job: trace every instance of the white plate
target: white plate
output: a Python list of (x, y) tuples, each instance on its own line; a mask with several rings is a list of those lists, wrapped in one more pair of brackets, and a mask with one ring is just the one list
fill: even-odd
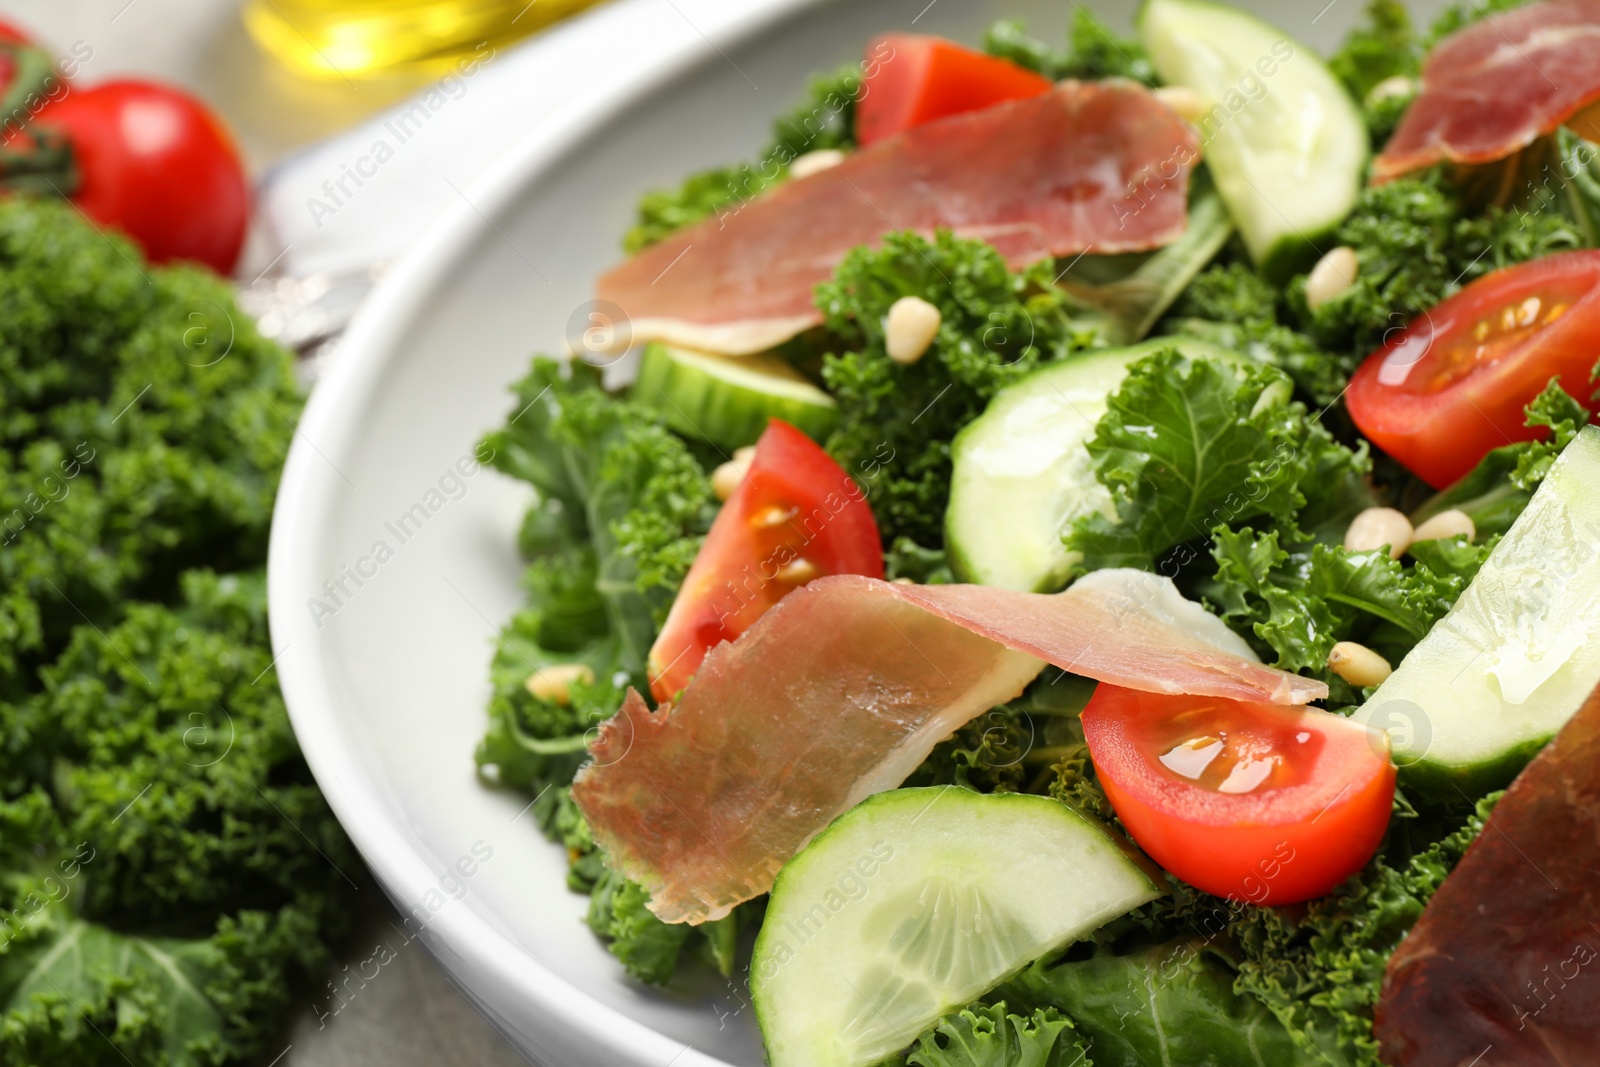
[[(529, 100), (529, 131), (501, 168), (472, 189), (439, 188), (450, 216), (384, 280), (352, 327), (339, 357), (308, 405), (286, 468), (274, 520), (270, 564), (271, 621), (280, 679), (308, 763), (344, 826), (400, 910), (426, 917), (424, 939), (471, 998), (538, 1063), (697, 1067), (760, 1064), (759, 1038), (737, 982), (651, 992), (631, 983), (582, 923), (585, 899), (564, 889), (565, 859), (522, 814), (527, 798), (483, 787), (471, 756), (486, 723), (487, 666), (497, 629), (518, 607), (520, 565), (513, 542), (528, 490), (492, 472), (451, 474), (509, 409), (507, 385), (525, 372), (531, 352), (559, 350), (569, 319), (590, 295), (593, 278), (612, 261), (640, 190), (672, 184), (694, 168), (748, 158), (764, 143), (772, 117), (798, 97), (808, 73), (856, 59), (872, 33), (893, 29), (945, 33), (974, 43), (997, 16), (1025, 16), (1040, 36), (1060, 41), (1070, 7), (1058, 0), (740, 0), (619, 0), (529, 46), (550, 71), (546, 96)], [(1357, 13), (1358, 0), (1331, 5), (1253, 3), (1303, 40), (1325, 47)], [(1126, 27), (1132, 0), (1096, 5)], [(392, 555), (379, 564), (372, 554), (380, 541)], [(323, 587), (343, 580), (337, 602)]]

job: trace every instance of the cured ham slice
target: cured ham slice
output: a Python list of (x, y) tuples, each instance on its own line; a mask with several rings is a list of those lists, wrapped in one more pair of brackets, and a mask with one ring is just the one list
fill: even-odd
[(1325, 685), (1263, 666), (1223, 623), (1180, 595), (1170, 580), (1130, 569), (1095, 571), (1061, 594), (1041, 595), (980, 586), (905, 586), (852, 575), (818, 579), (785, 597), (739, 638), (710, 652), (677, 704), (652, 713), (634, 692), (591, 744), (592, 761), (576, 778), (572, 794), (615, 867), (651, 891), (650, 909), (665, 921), (698, 923), (723, 917), (736, 905), (769, 890), (780, 867), (833, 819), (867, 796), (899, 785), (955, 728), (1016, 695), (1049, 663), (1078, 674), (1136, 689), (1299, 704), (1327, 695)]
[(813, 304), (813, 291), (855, 247), (875, 244), (892, 231), (932, 234), (937, 228), (991, 242), (1013, 267), (1088, 250), (1106, 253), (1146, 250), (1173, 242), (1184, 231), (1189, 171), (1198, 154), (1198, 134), (1146, 89), (1132, 82), (1065, 82), (1042, 95), (936, 121), (873, 144), (827, 170), (792, 182), (669, 237), (601, 277), (597, 296), (618, 305), (630, 321), (618, 344), (660, 340), (723, 354), (747, 354), (770, 348), (823, 321)]
[(1546, 0), (1489, 17), (1448, 37), (1431, 51), (1421, 73), (1421, 91), (1372, 168), (1375, 183), (1443, 162), (1481, 164), (1505, 158), (1558, 127), (1600, 97), (1600, 0)]
[(1442, 885), (1388, 964), (1375, 1027), (1385, 1063), (1401, 1067), (1452, 1067), (1472, 1063), (1544, 1067), (1595, 1063), (1600, 1039), (1600, 881), (1600, 694), (1598, 690), (1566, 725), (1552, 744), (1523, 771), (1498, 803), (1485, 829)]

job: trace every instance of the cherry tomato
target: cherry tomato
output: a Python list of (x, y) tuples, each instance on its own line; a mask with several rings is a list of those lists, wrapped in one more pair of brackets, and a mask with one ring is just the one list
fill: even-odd
[(1588, 402), (1592, 412), (1590, 373), (1600, 355), (1600, 251), (1574, 251), (1496, 271), (1476, 281), (1411, 322), (1358, 369), (1346, 395), (1351, 418), (1367, 437), (1435, 488), (1444, 488), (1466, 474), (1492, 449), (1545, 434), (1525, 425), (1524, 407), (1557, 375), (1566, 391)]
[(1384, 837), (1391, 813), (1396, 775), (1383, 743), (1353, 721), (1324, 711), (1212, 698), (1145, 693), (1102, 684), (1081, 716), (1093, 764), (1112, 806), (1134, 840), (1165, 869), (1195, 887), (1229, 899), (1257, 904), (1283, 905), (1311, 899), (1332, 890), (1367, 862)]
[(652, 692), (659, 701), (674, 697), (688, 682), (709, 650), (720, 642), (734, 640), (789, 591), (815, 578), (838, 574), (858, 574), (882, 579), (884, 572), (879, 530), (861, 488), (817, 444), (791, 425), (774, 418), (760, 438), (749, 473), (719, 513), (682, 586), (648, 658)]
[(29, 45), (35, 43), (32, 35), (12, 21), (0, 18), (0, 43), (7, 43)]
[(65, 137), (72, 151), (79, 181), (70, 198), (96, 223), (121, 230), (136, 241), (153, 263), (186, 260), (202, 263), (225, 275), (231, 272), (244, 241), (250, 210), (249, 184), (234, 145), (218, 119), (199, 101), (176, 89), (147, 82), (120, 80), (72, 91), (42, 109), (33, 122), (40, 130)]
[(875, 39), (868, 48), (865, 75), (856, 111), (857, 143), (864, 146), (907, 129), (947, 116), (986, 108), (1002, 102), (1039, 95), (1053, 87), (1049, 79), (1010, 62), (974, 51), (940, 37), (891, 33)]

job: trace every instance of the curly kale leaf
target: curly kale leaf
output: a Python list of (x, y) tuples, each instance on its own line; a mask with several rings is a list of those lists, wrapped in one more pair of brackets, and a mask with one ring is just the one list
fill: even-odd
[(1038, 961), (1003, 985), (996, 994), (1036, 1010), (1059, 1009), (1089, 1041), (1096, 1064), (1271, 1064), (1283, 1067), (1339, 1067), (1343, 1060), (1328, 1061), (1318, 1052), (1300, 1049), (1283, 1023), (1259, 999), (1235, 990), (1235, 974), (1227, 959), (1200, 937), (1189, 938), (1122, 951), (1103, 941), (1079, 947), (1062, 959)]
[(918, 1038), (903, 1061), (911, 1067), (1094, 1067), (1087, 1047), (1077, 1039), (1072, 1021), (1052, 1008), (1040, 1008), (1027, 1015), (1012, 1014), (1003, 1003), (971, 1006), (945, 1016)]
[(1114, 34), (1086, 8), (1076, 5), (1066, 47), (1058, 49), (1029, 35), (1024, 22), (1013, 19), (997, 21), (988, 29), (984, 41), (985, 51), (1056, 80), (1071, 78), (1082, 80), (1098, 80), (1110, 77), (1130, 78), (1152, 87), (1158, 82), (1144, 47), (1138, 40)]
[(93, 842), (98, 854), (84, 902), (88, 915), (116, 920), (210, 922), (242, 901), (274, 907), (304, 898), (336, 901), (362, 867), (302, 761), (278, 688), (256, 682), (274, 661), (267, 637), (264, 574), (225, 577), (197, 571), (184, 577), (185, 602), (177, 608), (131, 604), (123, 622), (107, 630), (79, 626), (59, 660), (41, 673), (39, 750), (51, 753), (51, 783), (67, 835)]
[[(1353, 213), (1340, 228), (1336, 240), (1356, 249), (1359, 273), (1349, 291), (1306, 314), (1309, 334), (1323, 347), (1359, 360), (1377, 349), (1395, 331), (1474, 280), (1501, 268), (1584, 245), (1582, 232), (1558, 212), (1521, 212), (1492, 207), (1482, 214), (1470, 214), (1437, 175), (1399, 180), (1363, 190)], [(1303, 306), (1303, 280), (1292, 286), (1290, 296)]]
[(776, 120), (771, 141), (760, 154), (758, 162), (713, 168), (691, 175), (677, 188), (651, 191), (640, 199), (635, 224), (624, 237), (624, 251), (633, 254), (663, 239), (678, 230), (746, 202), (787, 178), (789, 164), (800, 155), (823, 149), (847, 149), (855, 146), (854, 114), (861, 78), (861, 66), (852, 64), (831, 73), (814, 76), (803, 99)]
[(1379, 1067), (1378, 1048), (1372, 1034), (1372, 1019), (1389, 956), (1420, 916), (1424, 907), (1479, 833), (1499, 794), (1484, 799), (1462, 826), (1406, 859), (1377, 858), (1338, 891), (1308, 903), (1303, 910), (1246, 908), (1228, 928), (1228, 937), (1239, 957), (1237, 988), (1266, 1004), (1304, 1050), (1313, 1047), (1311, 1036), (1332, 1029), (1343, 1058), (1357, 1067)]
[(1282, 369), (1317, 406), (1326, 407), (1338, 400), (1360, 359), (1324, 351), (1311, 338), (1280, 322), (1277, 288), (1246, 264), (1237, 262), (1211, 268), (1198, 275), (1175, 304), (1171, 315), (1158, 332), (1195, 337), (1248, 355), (1253, 361)]
[(657, 414), (609, 395), (601, 387), (599, 371), (584, 364), (538, 358), (527, 376), (514, 387), (518, 407), (505, 427), (485, 437), (479, 452), (496, 469), (531, 483), (552, 512), (524, 524), (524, 542), (537, 549), (540, 537), (570, 544), (586, 540), (593, 553), (594, 586), (603, 598), (611, 636), (620, 642), (621, 667), (635, 676), (642, 671), (645, 655), (716, 511), (707, 475), (686, 444), (663, 425)]
[(31, 704), (30, 756), (13, 770), (49, 765), (50, 777), (0, 802), (0, 919), (0, 1058), (7, 1062), (139, 1063), (185, 1067), (233, 1062), (256, 1055), (276, 1036), (295, 984), (311, 980), (329, 961), (327, 941), (345, 929), (361, 865), (302, 763), (277, 688), (259, 679), (269, 667), (263, 576), (220, 577), (201, 572), (184, 576), (185, 602), (177, 608), (132, 603), (122, 624), (103, 630), (86, 625), (74, 631), (61, 658), (43, 672), (44, 691)]
[(664, 985), (675, 973), (680, 954), (697, 928), (681, 923), (664, 923), (646, 908), (648, 893), (641, 886), (606, 868), (594, 888), (587, 916), (588, 926), (603, 939), (631, 977), (651, 984)]
[[(1303, 520), (1313, 525), (1335, 522), (1360, 498), (1366, 455), (1345, 448), (1309, 417), (1302, 405), (1289, 401), (1290, 382), (1281, 372), (1258, 364), (1189, 358), (1174, 349), (1163, 349), (1135, 363), (1108, 405), (1088, 446), (1099, 480), (1112, 492), (1115, 518), (1098, 513), (1078, 518), (1067, 538), (1068, 547), (1082, 553), (1086, 570), (1120, 565), (1153, 569), (1167, 550), (1261, 516), (1289, 525)], [(1332, 514), (1322, 504), (1302, 519), (1312, 489), (1320, 502), (1334, 501)]]
[(1386, 551), (1354, 552), (1324, 543), (1282, 548), (1277, 531), (1218, 529), (1211, 550), (1218, 569), (1203, 591), (1220, 615), (1280, 668), (1311, 675), (1329, 683), (1334, 704), (1359, 702), (1360, 694), (1327, 668), (1328, 656), (1337, 641), (1356, 640), (1375, 648), (1397, 663), (1449, 610), (1493, 548), (1494, 538), (1474, 546), (1463, 539), (1431, 543), (1410, 566), (1390, 558)]
[(138, 252), (122, 238), (94, 231), (67, 205), (10, 197), (0, 205), (0, 388), (0, 691), (29, 687), (19, 673), (54, 656), (72, 625), (112, 617), (125, 597), (168, 597), (181, 570), (200, 565), (227, 571), (255, 565), (264, 557), (271, 506), (301, 403), (287, 352), (261, 338), (220, 279), (198, 269), (142, 267)]
[(1353, 28), (1339, 49), (1328, 60), (1329, 69), (1345, 86), (1357, 102), (1364, 101), (1374, 87), (1393, 76), (1415, 76), (1421, 68), (1422, 52), (1417, 34), (1405, 5), (1399, 0), (1369, 0), (1363, 23)]
[[(886, 546), (905, 536), (923, 546), (941, 546), (951, 470), (950, 439), (978, 415), (997, 391), (1047, 362), (1104, 342), (1100, 329), (1077, 320), (1067, 297), (1053, 286), (1046, 266), (1014, 275), (992, 246), (941, 232), (932, 242), (914, 234), (891, 234), (879, 248), (858, 248), (850, 253), (831, 279), (817, 287), (817, 301), (829, 329), (846, 347), (825, 357), (822, 377), (839, 405), (840, 422), (826, 444), (829, 452), (867, 489)], [(889, 308), (898, 298), (912, 295), (926, 299), (940, 309), (943, 323), (927, 355), (908, 367), (888, 358), (882, 327)]]

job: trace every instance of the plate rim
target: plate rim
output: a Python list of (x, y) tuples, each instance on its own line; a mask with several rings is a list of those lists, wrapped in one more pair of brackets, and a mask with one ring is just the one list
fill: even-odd
[[(495, 227), (492, 220), (530, 184), (558, 166), (594, 132), (656, 89), (799, 12), (824, 5), (828, 0), (743, 0), (737, 6), (679, 0), (673, 4), (697, 35), (665, 48), (636, 32), (632, 36), (646, 51), (608, 84), (554, 113), (503, 155), (500, 163), (468, 188), (381, 278), (354, 317), (324, 375), (316, 382), (297, 425), (274, 503), (267, 567), (269, 627), (280, 687), (303, 757), (342, 827), (391, 898), (421, 900), (439, 878), (395, 822), (333, 713), (336, 669), (299, 604), (303, 590), (316, 588), (315, 559), (338, 495), (336, 457), (347, 454), (356, 437), (357, 423), (342, 414), (366, 407), (398, 352), (422, 298), (434, 292), (469, 249)], [(614, 1060), (685, 1067), (732, 1067), (592, 997), (540, 962), (471, 908), (445, 908), (430, 917), (421, 940), (448, 948), (475, 979), (498, 982)], [(616, 0), (523, 46), (524, 62), (538, 62), (529, 54), (573, 47), (574, 39), (626, 34), (633, 15), (658, 0)], [(712, 5), (696, 22), (678, 5), (693, 9)], [(441, 958), (448, 972), (459, 968)]]

